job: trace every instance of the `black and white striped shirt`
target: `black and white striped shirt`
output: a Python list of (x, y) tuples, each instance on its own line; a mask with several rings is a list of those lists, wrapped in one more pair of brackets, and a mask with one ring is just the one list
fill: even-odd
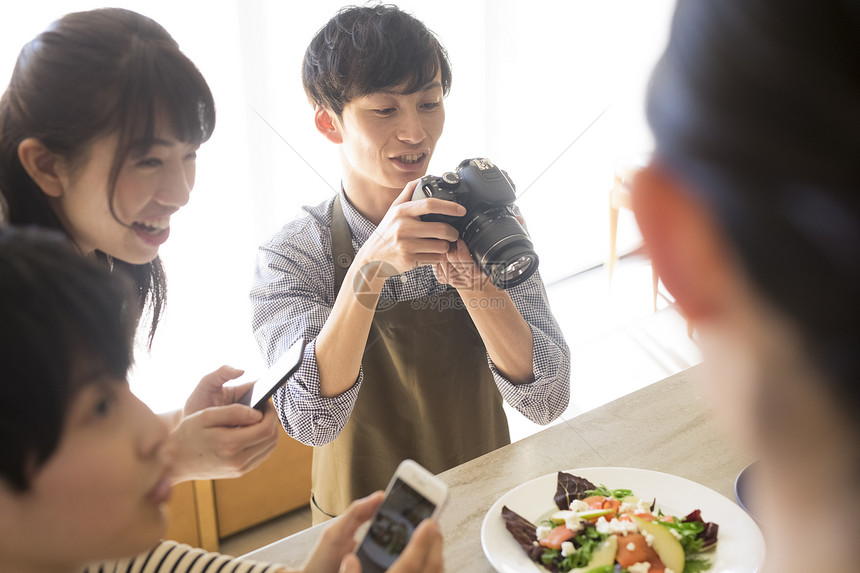
[(230, 556), (212, 552), (171, 541), (163, 541), (149, 551), (130, 558), (117, 561), (104, 562), (88, 566), (82, 573), (279, 573), (288, 571), (283, 565), (258, 563), (254, 561), (239, 559)]

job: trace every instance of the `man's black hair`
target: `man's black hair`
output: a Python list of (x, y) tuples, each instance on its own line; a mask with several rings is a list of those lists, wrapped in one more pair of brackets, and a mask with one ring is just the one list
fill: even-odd
[(369, 7), (348, 6), (341, 9), (315, 36), (307, 48), (303, 62), (302, 78), (304, 87), (310, 101), (314, 104), (329, 109), (341, 117), (345, 104), (355, 98), (399, 86), (405, 94), (420, 91), (440, 73), (443, 94), (447, 95), (451, 82), (451, 68), (447, 53), (435, 35), (420, 21), (391, 4)]

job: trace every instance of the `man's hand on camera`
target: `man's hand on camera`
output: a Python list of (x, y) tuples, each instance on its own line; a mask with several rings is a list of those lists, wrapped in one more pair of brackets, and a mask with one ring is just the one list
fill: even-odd
[(466, 208), (456, 203), (439, 199), (410, 200), (418, 180), (409, 183), (395, 200), (374, 232), (357, 255), (357, 260), (362, 266), (377, 265), (382, 268), (376, 270), (375, 277), (386, 268), (390, 274), (399, 274), (423, 265), (440, 263), (444, 259), (450, 243), (457, 240), (458, 232), (446, 223), (421, 221), (421, 215), (433, 213), (455, 216), (463, 216)]
[(487, 275), (481, 271), (462, 239), (458, 239), (455, 243), (451, 244), (448, 251), (442, 261), (433, 266), (434, 274), (440, 283), (451, 285), (460, 291), (466, 291), (477, 293), (486, 291), (493, 292), (497, 290)]

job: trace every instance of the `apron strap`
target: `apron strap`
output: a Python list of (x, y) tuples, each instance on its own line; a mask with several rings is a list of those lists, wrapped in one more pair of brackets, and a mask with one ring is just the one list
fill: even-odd
[[(343, 512), (352, 500), (384, 488), (398, 464), (405, 458), (414, 459), (436, 474), (509, 443), (510, 437), (501, 396), (487, 363), (486, 349), (466, 309), (459, 305), (459, 295), (454, 291), (442, 295), (398, 302), (375, 313), (362, 357), (364, 381), (347, 423), (336, 439), (313, 450), (311, 509), (314, 525)], [(343, 198), (339, 194), (333, 201), (331, 230), (336, 292), (340, 290), (347, 270), (355, 256), (350, 229), (343, 212)]]
[(336, 297), (339, 292), (348, 269), (351, 264), (355, 254), (352, 243), (351, 231), (345, 217), (339, 193), (335, 198), (333, 203), (332, 210), (331, 237), (332, 235), (332, 251), (334, 262), (334, 293)]

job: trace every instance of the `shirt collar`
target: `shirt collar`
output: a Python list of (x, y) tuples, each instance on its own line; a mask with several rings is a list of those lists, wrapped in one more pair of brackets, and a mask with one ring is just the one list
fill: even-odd
[(340, 197), (345, 218), (350, 228), (353, 240), (358, 244), (359, 248), (368, 240), (377, 227), (363, 216), (351, 203), (347, 197), (341, 186)]

